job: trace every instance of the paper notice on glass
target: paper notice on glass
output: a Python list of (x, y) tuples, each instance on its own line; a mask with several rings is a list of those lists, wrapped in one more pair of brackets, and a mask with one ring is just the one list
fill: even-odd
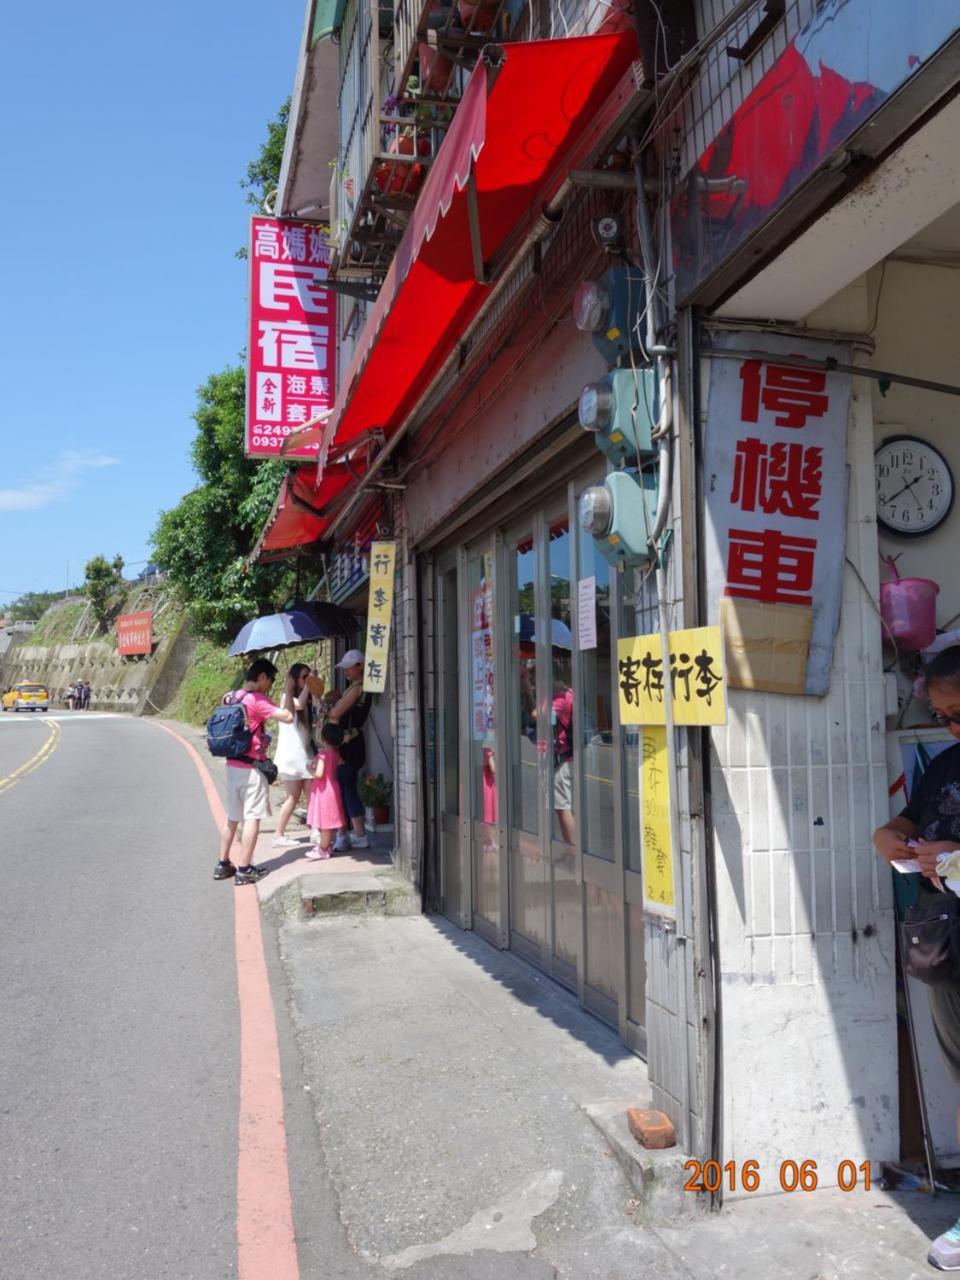
[(596, 586), (596, 576), (591, 576), (578, 581), (578, 646), (581, 651), (597, 647)]

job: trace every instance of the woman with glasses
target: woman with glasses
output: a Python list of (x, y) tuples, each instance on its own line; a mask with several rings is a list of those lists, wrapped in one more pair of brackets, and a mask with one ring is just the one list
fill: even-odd
[[(932, 717), (959, 742), (941, 753), (929, 764), (902, 812), (874, 833), (873, 840), (880, 856), (887, 862), (916, 859), (933, 892), (944, 890), (936, 872), (938, 855), (960, 850), (960, 646), (953, 646), (940, 652), (926, 668), (925, 679)], [(948, 1071), (955, 1082), (960, 1083), (960, 990), (937, 986), (927, 986), (934, 1027)], [(934, 1241), (927, 1258), (931, 1265), (942, 1270), (960, 1270), (960, 1220)], [(958, 1108), (958, 1134), (960, 1138), (960, 1112)]]

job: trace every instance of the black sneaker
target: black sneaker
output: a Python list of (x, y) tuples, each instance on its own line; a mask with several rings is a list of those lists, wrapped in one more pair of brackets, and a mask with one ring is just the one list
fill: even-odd
[(216, 880), (223, 880), (235, 877), (236, 867), (229, 861), (218, 861), (212, 877)]
[(237, 868), (235, 874), (234, 879), (235, 885), (251, 884), (255, 883), (261, 878), (267, 874), (267, 868), (260, 866), (251, 865)]

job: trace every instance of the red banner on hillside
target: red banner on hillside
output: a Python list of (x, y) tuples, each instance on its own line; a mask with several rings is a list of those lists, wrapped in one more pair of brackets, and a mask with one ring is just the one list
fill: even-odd
[(117, 617), (117, 649), (119, 654), (125, 656), (151, 653), (153, 644), (152, 635), (152, 611), (145, 611)]
[[(336, 296), (324, 288), (331, 256), (326, 234), (316, 225), (255, 216), (251, 220), (247, 397), (245, 449), (247, 457), (278, 457), (285, 438), (333, 406), (335, 395)], [(311, 444), (287, 456), (314, 457), (318, 446)]]

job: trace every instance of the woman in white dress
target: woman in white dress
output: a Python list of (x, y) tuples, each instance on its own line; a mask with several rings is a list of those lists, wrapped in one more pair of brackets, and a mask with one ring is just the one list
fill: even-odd
[(278, 770), (278, 779), (284, 786), (286, 796), (278, 815), (274, 847), (295, 847), (301, 842), (286, 835), (286, 827), (301, 797), (306, 801), (313, 776), (310, 772), (309, 765), (315, 752), (311, 749), (309, 709), (311, 694), (306, 682), (312, 671), (307, 664), (297, 663), (290, 667), (285, 683), (280, 707), (295, 713), (292, 724), (280, 724), (274, 762)]

